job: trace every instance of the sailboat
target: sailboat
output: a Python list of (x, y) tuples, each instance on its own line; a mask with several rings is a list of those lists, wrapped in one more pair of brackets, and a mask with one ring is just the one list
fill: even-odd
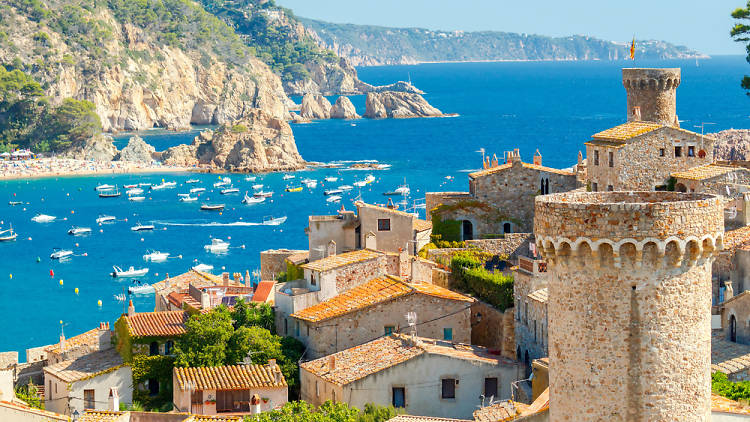
[(18, 234), (14, 231), (12, 227), (9, 229), (5, 229), (7, 230), (0, 231), (0, 242), (11, 241), (16, 240)]

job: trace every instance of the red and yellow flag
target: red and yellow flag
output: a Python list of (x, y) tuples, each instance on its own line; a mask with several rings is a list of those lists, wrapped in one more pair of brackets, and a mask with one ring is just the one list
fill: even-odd
[(633, 36), (633, 38), (630, 49), (630, 59), (633, 60), (634, 60), (635, 52), (635, 39)]

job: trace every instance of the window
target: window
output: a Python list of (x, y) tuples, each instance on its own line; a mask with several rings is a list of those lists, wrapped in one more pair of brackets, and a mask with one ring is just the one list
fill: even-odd
[(688, 157), (695, 157), (695, 147), (693, 146), (688, 146)]
[(441, 399), (455, 399), (455, 390), (456, 380), (452, 378), (442, 379), (442, 384)]
[(494, 377), (488, 377), (490, 378), (485, 378), (484, 383), (484, 394), (486, 398), (493, 397), (498, 398), (498, 378)]
[(150, 343), (150, 355), (153, 356), (159, 355), (159, 346), (157, 342), (155, 341), (154, 341)]
[(84, 390), (84, 409), (95, 409), (95, 390), (91, 389), (88, 389)]
[(392, 387), (392, 405), (396, 408), (405, 408), (405, 387)]
[(385, 336), (389, 336), (392, 334), (393, 334), (395, 326), (385, 326), (384, 328), (384, 332)]
[(681, 157), (682, 155), (682, 147), (680, 146), (676, 146), (675, 145), (674, 150), (675, 157)]
[(51, 379), (48, 383), (48, 390), (51, 396), (52, 392), (52, 386)]
[(316, 284), (316, 280), (315, 273), (311, 273), (311, 276), (310, 281), (311, 285), (315, 286)]
[(168, 340), (165, 344), (165, 349), (164, 354), (167, 355), (171, 355), (173, 350), (174, 344), (174, 343), (172, 340)]
[(599, 164), (599, 152), (598, 150), (594, 150), (594, 165), (598, 166)]
[(295, 324), (295, 337), (299, 338), (300, 336), (300, 326), (299, 321), (296, 321)]
[(534, 342), (536, 342), (538, 341), (537, 332), (537, 321), (535, 320), (533, 321), (534, 333)]
[(614, 189), (613, 190), (613, 185), (608, 185), (607, 187), (607, 191), (613, 191)]
[(335, 403), (336, 403), (336, 391), (334, 390), (332, 390), (332, 402)]
[(316, 379), (315, 385), (316, 395), (316, 397), (320, 397), (320, 392), (319, 383)]
[(614, 159), (613, 152), (609, 152), (608, 155), (608, 165), (609, 167), (613, 167), (614, 165)]
[(598, 192), (598, 183), (594, 182), (591, 184), (591, 188), (592, 192)]
[(155, 378), (150, 378), (149, 380), (148, 378), (148, 383), (149, 395), (152, 396), (157, 396), (159, 393), (159, 383), (157, 379)]
[(453, 340), (452, 328), (445, 328), (443, 329), (444, 335), (443, 333), (444, 340), (451, 341)]
[(512, 227), (510, 222), (505, 222), (503, 225), (503, 233), (511, 233), (512, 231)]
[(665, 155), (665, 150), (664, 148), (660, 148), (659, 151), (659, 156), (664, 157)]
[(525, 302), (524, 305), (524, 322), (527, 326), (528, 324), (528, 302)]
[(306, 325), (306, 336), (309, 337), (310, 337), (310, 329), (309, 325)]
[(378, 219), (378, 231), (390, 231), (390, 219)]

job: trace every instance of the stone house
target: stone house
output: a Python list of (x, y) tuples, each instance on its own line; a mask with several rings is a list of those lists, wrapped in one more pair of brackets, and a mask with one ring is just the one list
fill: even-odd
[[(168, 273), (165, 279), (152, 285), (155, 290), (155, 306), (154, 311), (158, 312), (172, 310), (173, 308), (167, 298), (171, 293), (178, 292), (182, 292), (188, 290), (190, 285), (198, 288), (202, 288), (223, 285), (225, 281), (223, 276), (217, 276), (212, 274), (191, 269), (192, 270), (174, 277), (170, 277)], [(232, 285), (235, 285), (232, 280), (225, 280)]]
[(47, 365), (52, 365), (62, 361), (74, 359), (93, 352), (103, 350), (110, 349), (113, 347), (111, 342), (112, 332), (110, 329), (110, 324), (102, 322), (98, 327), (67, 339), (61, 334), (59, 343), (47, 346), (45, 350), (47, 357)]
[(517, 362), (490, 353), (486, 348), (464, 344), (434, 340), (400, 334), (393, 334), (328, 356), (300, 364), (301, 400), (317, 406), (328, 400), (340, 402), (362, 409), (367, 402), (382, 405), (393, 405), (408, 414), (449, 418), (471, 418), (473, 412), (482, 402), (482, 396), (508, 400), (511, 396), (511, 383), (519, 379), (523, 369)]
[(115, 388), (121, 392), (120, 399), (125, 403), (132, 403), (132, 372), (115, 349), (109, 349), (84, 355), (74, 359), (59, 362), (44, 368), (45, 390), (45, 408), (54, 412), (67, 415), (80, 414), (86, 409), (106, 410), (108, 405), (108, 396), (111, 388)]
[(185, 368), (177, 367), (173, 368), (173, 384), (174, 404), (178, 411), (187, 413), (207, 415), (240, 414), (255, 414), (271, 410), (284, 405), (288, 399), (288, 385), (279, 367), (273, 359), (266, 365), (244, 364), (230, 366), (210, 367), (191, 367)]
[(426, 197), (427, 218), (433, 222), (433, 234), (440, 234), (444, 240), (470, 240), (485, 237), (518, 232), (530, 233), (533, 229), (534, 199), (537, 195), (570, 191), (579, 187), (575, 172), (547, 167), (541, 165), (541, 155), (537, 154), (532, 164), (522, 162), (518, 150), (506, 153), (506, 163), (469, 174), (469, 192), (427, 192)]
[(80, 417), (77, 422), (242, 422), (244, 417), (225, 415), (218, 416), (206, 415), (197, 415), (174, 413), (168, 413), (137, 411), (86, 411)]
[(205, 287), (197, 287), (190, 284), (186, 290), (172, 292), (167, 295), (168, 309), (170, 311), (184, 310), (190, 313), (206, 312), (221, 305), (232, 306), (240, 299), (246, 302), (253, 302), (255, 291), (254, 287), (220, 285)]
[(526, 367), (527, 375), (531, 373), (532, 362), (537, 359), (548, 356), (547, 326), (548, 328), (547, 309), (548, 292), (547, 285), (547, 264), (545, 260), (519, 256), (517, 265), (514, 269), (514, 291), (515, 327), (514, 333), (516, 346), (516, 356), (518, 360), (523, 361)]
[(739, 294), (728, 298), (721, 304), (721, 313), (723, 337), (728, 341), (748, 345), (750, 345), (750, 291), (746, 290)]
[(287, 259), (292, 256), (299, 256), (301, 253), (305, 255), (304, 260), (306, 260), (308, 251), (304, 250), (276, 249), (261, 251), (260, 254), (260, 280), (276, 280), (280, 274), (287, 271)]
[(424, 283), (408, 283), (396, 277), (384, 276), (369, 281), (313, 306), (304, 309), (291, 315), (294, 327), (291, 335), (302, 341), (308, 348), (307, 355), (313, 358), (324, 356), (368, 342), (378, 337), (408, 330), (406, 313), (415, 312), (419, 323), (418, 332), (420, 336), (464, 343), (471, 343), (471, 305), (475, 299), (435, 285)]

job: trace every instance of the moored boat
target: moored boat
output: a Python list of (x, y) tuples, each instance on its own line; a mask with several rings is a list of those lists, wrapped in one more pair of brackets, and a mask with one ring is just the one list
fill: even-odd
[(282, 224), (287, 220), (286, 216), (276, 218), (269, 216), (270, 217), (265, 217), (262, 224), (267, 225), (274, 226)]
[(238, 188), (230, 187), (229, 188), (223, 189), (219, 192), (223, 195), (237, 193), (239, 193), (239, 189)]
[(324, 195), (328, 196), (331, 195), (335, 195), (343, 193), (343, 190), (341, 189), (329, 189), (324, 191)]
[(95, 190), (100, 192), (103, 191), (111, 190), (115, 189), (115, 186), (114, 185), (106, 184), (100, 184), (102, 185), (97, 185), (95, 188)]
[(150, 270), (147, 268), (136, 269), (132, 266), (129, 267), (127, 271), (117, 266), (113, 266), (113, 270), (114, 270), (111, 274), (112, 277), (138, 277), (146, 275)]
[(328, 203), (340, 201), (343, 198), (339, 195), (331, 195), (333, 196), (329, 196), (326, 200), (326, 202), (330, 202)]
[(189, 192), (192, 193), (198, 193), (203, 192), (207, 189), (200, 187), (198, 188), (191, 188)]
[(298, 187), (288, 187), (284, 190), (287, 192), (298, 192), (302, 191), (303, 188), (300, 186), (296, 186)]
[(260, 191), (253, 194), (254, 197), (264, 198), (268, 198), (273, 196), (274, 192), (270, 191)]
[(50, 256), (51, 259), (55, 259), (60, 260), (69, 257), (73, 255), (73, 251), (59, 248), (55, 248), (54, 247), (53, 252)]
[(126, 192), (126, 194), (130, 196), (134, 195), (138, 195), (143, 194), (144, 190), (141, 188), (131, 188), (133, 189), (128, 189)]
[(252, 184), (252, 189), (257, 190), (259, 190), (263, 188), (265, 186), (262, 184), (254, 184), (253, 186)]
[(124, 187), (122, 188), (129, 189), (137, 188), (139, 186), (136, 184), (127, 184), (122, 186)]
[(226, 252), (229, 248), (230, 244), (222, 239), (214, 238), (210, 240), (212, 244), (204, 245), (205, 250), (213, 253)]
[(133, 295), (142, 294), (148, 294), (156, 291), (153, 286), (149, 284), (143, 284), (139, 282), (128, 287), (128, 293)]
[(32, 221), (39, 223), (46, 223), (54, 221), (57, 218), (54, 216), (43, 214), (38, 214), (31, 218)]
[(353, 189), (354, 188), (350, 185), (342, 185), (338, 187), (339, 190), (344, 191), (348, 191)]
[(145, 200), (146, 198), (143, 196), (132, 196), (128, 198), (131, 201), (136, 202), (140, 202)]
[(0, 242), (3, 242), (16, 240), (17, 236), (17, 233), (13, 230), (12, 226), (10, 229), (8, 229), (0, 231)]
[(9, 201), (8, 205), (13, 206), (24, 204), (23, 203), (22, 201)]
[(145, 225), (138, 223), (138, 224), (132, 227), (131, 226), (131, 231), (149, 231), (154, 230), (154, 225)]
[(293, 179), (297, 176), (289, 174), (285, 174), (282, 179), (284, 180), (288, 180)]
[(92, 229), (88, 227), (75, 227), (75, 226), (70, 229), (69, 229), (67, 233), (74, 236), (89, 234), (92, 232)]
[(201, 210), (210, 211), (221, 211), (225, 208), (225, 204), (202, 204), (200, 208)]
[(339, 178), (338, 177), (330, 176), (329, 177), (325, 177), (324, 181), (325, 180), (327, 182), (334, 182), (338, 181)]
[(149, 251), (150, 252), (142, 256), (145, 261), (158, 262), (162, 262), (166, 261), (169, 257), (169, 252)]
[(200, 180), (196, 179), (190, 179), (185, 181), (185, 184), (191, 184), (200, 183)]
[(98, 195), (101, 198), (115, 198), (121, 196), (121, 194), (119, 190), (107, 190), (103, 191), (100, 191)]
[(261, 197), (249, 196), (246, 192), (242, 201), (243, 204), (251, 204), (260, 203), (265, 201), (265, 197)]
[(99, 224), (105, 223), (108, 222), (113, 222), (117, 219), (113, 216), (105, 215), (101, 215), (96, 219), (96, 223)]
[(193, 202), (197, 201), (198, 198), (196, 197), (192, 197), (189, 195), (187, 196), (182, 196), (178, 199), (182, 202)]

